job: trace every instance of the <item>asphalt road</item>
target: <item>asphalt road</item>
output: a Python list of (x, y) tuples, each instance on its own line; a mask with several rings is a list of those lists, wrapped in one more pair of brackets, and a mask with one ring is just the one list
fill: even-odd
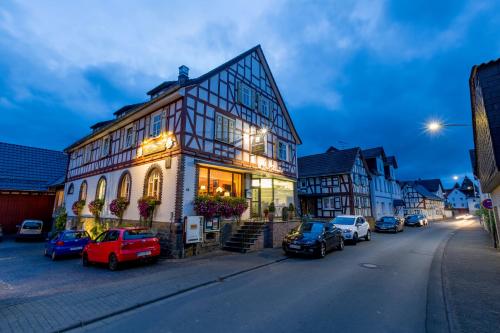
[(465, 222), (434, 223), (424, 228), (405, 228), (404, 232), (397, 234), (376, 234), (371, 242), (364, 241), (355, 246), (347, 246), (343, 252), (332, 252), (324, 259), (294, 258), (228, 279), (216, 284), (198, 289), (106, 319), (81, 329), (94, 332), (235, 332), (331, 332), (335, 331), (356, 332), (426, 332), (427, 292), (431, 266), (434, 255), (440, 244)]

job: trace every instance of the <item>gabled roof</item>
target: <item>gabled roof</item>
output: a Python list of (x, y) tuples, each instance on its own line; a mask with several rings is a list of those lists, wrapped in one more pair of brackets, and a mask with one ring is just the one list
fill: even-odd
[(109, 124), (115, 120), (106, 120), (108, 121), (103, 121), (96, 123), (89, 127), (93, 130), (96, 130)]
[(444, 200), (440, 197), (430, 192), (428, 189), (421, 185), (417, 184), (413, 185), (413, 186), (417, 192), (423, 196), (424, 198), (429, 199), (442, 201)]
[(388, 165), (392, 165), (396, 170), (398, 167), (398, 166), (395, 156), (387, 156), (387, 159), (385, 164)]
[(425, 187), (428, 191), (432, 192), (436, 192), (440, 189), (438, 188), (444, 189), (444, 188), (440, 179), (423, 179), (425, 180), (420, 179), (414, 182)]
[(68, 163), (68, 157), (64, 152), (5, 143), (0, 143), (0, 190), (7, 190), (32, 191), (46, 191), (49, 187), (58, 185), (64, 182)]
[(360, 152), (360, 148), (352, 148), (350, 149), (331, 151), (330, 150), (324, 153), (306, 156), (298, 158), (298, 171), (299, 177), (305, 177), (333, 175), (350, 173), (353, 167), (357, 157)]
[(362, 153), (365, 159), (368, 159), (375, 158), (379, 156), (385, 161), (386, 159), (385, 151), (384, 151), (383, 147), (373, 147), (375, 148), (371, 148), (363, 150), (362, 149)]
[(124, 106), (119, 109), (113, 113), (115, 116), (119, 117), (123, 115), (136, 109), (145, 104), (146, 103), (134, 103), (136, 104), (132, 104)]

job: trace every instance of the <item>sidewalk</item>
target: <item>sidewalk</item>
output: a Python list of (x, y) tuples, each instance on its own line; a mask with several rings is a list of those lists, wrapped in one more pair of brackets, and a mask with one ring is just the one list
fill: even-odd
[[(168, 261), (161, 261), (158, 265), (158, 271), (123, 280), (119, 272), (112, 272), (116, 279), (101, 285), (95, 285), (83, 283), (77, 285), (69, 292), (58, 293), (54, 292), (44, 296), (20, 298), (0, 298), (0, 332), (51, 332), (69, 329), (145, 304), (200, 287), (221, 282), (226, 278), (250, 270), (284, 260), (281, 249), (267, 249), (262, 251), (245, 254), (222, 253), (216, 256), (196, 257), (186, 260)], [(90, 267), (87, 269), (106, 269), (104, 268)], [(59, 278), (64, 279), (64, 275)]]
[(444, 250), (442, 261), (442, 272), (444, 293), (451, 332), (498, 332), (500, 325), (500, 252), (492, 248), (490, 236), (484, 230), (480, 224), (476, 221), (458, 230), (455, 235), (450, 238)]

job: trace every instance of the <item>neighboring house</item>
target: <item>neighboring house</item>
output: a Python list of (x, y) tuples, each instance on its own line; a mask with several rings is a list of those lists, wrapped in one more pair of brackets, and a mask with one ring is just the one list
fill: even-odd
[(431, 220), (443, 219), (444, 213), (444, 199), (432, 192), (422, 185), (420, 180), (418, 181), (410, 181), (402, 182), (402, 196), (405, 203), (404, 215), (419, 214), (424, 214)]
[(474, 184), (472, 180), (465, 176), (460, 186), (457, 182), (452, 189), (445, 191), (447, 192), (446, 197), (447, 207), (457, 211), (459, 213), (464, 213), (466, 212), (473, 213), (480, 208), (480, 195), (478, 187)]
[(372, 210), (372, 214), (376, 220), (384, 216), (403, 215), (404, 202), (402, 199), (400, 187), (396, 180), (396, 170), (398, 166), (394, 156), (386, 156), (384, 149), (379, 147), (368, 149), (361, 151), (369, 170), (371, 176), (370, 191)]
[(344, 214), (354, 214), (372, 217), (370, 197), (370, 178), (367, 165), (363, 158), (360, 148), (340, 150), (331, 147), (324, 153), (300, 157), (298, 161), (299, 175), (298, 190), (301, 212), (315, 217), (328, 218)]
[(0, 143), (0, 220), (4, 233), (16, 233), (16, 225), (20, 224), (24, 219), (38, 219), (44, 221), (44, 230), (48, 231), (51, 226), (53, 210), (64, 203), (64, 181), (68, 160), (67, 156), (64, 152), (5, 143)]
[(468, 196), (458, 188), (453, 188), (447, 195), (447, 202), (449, 206), (449, 208), (456, 210), (468, 211)]
[[(193, 201), (199, 195), (225, 196), (246, 198), (250, 208), (243, 214), (243, 220), (253, 216), (262, 216), (264, 209), (274, 202), (279, 216), (281, 209), (294, 201), (297, 175), (296, 148), (301, 142), (260, 46), (256, 46), (198, 78), (189, 79), (187, 66), (180, 66), (177, 80), (164, 82), (148, 92), (149, 101), (123, 107), (114, 113), (114, 119), (92, 126), (92, 133), (66, 148), (70, 158), (66, 189), (74, 188), (74, 192), (66, 199), (68, 209), (78, 199), (86, 200), (83, 222), (90, 216), (88, 203), (97, 198), (105, 200), (105, 207), (101, 215), (105, 220), (116, 221), (109, 209), (110, 202), (119, 196), (130, 203), (124, 213), (124, 224), (138, 224), (140, 219), (136, 203), (144, 196), (154, 197), (159, 203), (155, 210), (152, 227), (166, 237), (176, 228), (170, 224), (182, 224), (185, 216), (195, 216)], [(178, 247), (169, 249), (178, 254), (182, 250)]]
[(469, 82), (474, 142), (473, 158), (471, 158), (474, 168), (474, 175), (479, 179), (481, 190), (484, 194), (490, 195), (493, 203), (493, 211), (496, 222), (496, 236), (500, 235), (500, 222), (498, 218), (500, 213), (499, 209), (500, 203), (500, 119), (499, 115), (500, 105), (500, 59), (474, 66), (471, 71)]

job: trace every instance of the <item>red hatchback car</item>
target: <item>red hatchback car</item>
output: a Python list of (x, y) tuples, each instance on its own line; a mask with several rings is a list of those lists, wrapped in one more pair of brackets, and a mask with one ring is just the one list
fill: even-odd
[(87, 266), (91, 263), (107, 263), (109, 270), (117, 270), (120, 264), (127, 261), (148, 260), (152, 262), (156, 262), (160, 254), (160, 248), (159, 241), (148, 229), (140, 228), (118, 228), (111, 229), (102, 233), (94, 240), (88, 243), (85, 247), (82, 254), (82, 262), (83, 266)]

